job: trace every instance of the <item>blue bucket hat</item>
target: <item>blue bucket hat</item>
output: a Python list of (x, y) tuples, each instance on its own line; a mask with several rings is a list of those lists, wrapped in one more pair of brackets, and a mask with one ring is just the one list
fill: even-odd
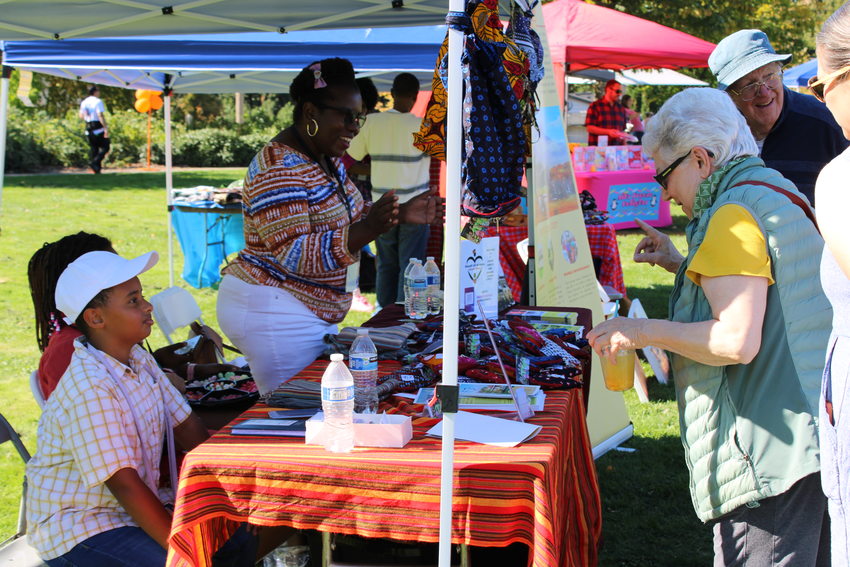
[(709, 67), (718, 80), (718, 88), (725, 91), (736, 81), (754, 70), (773, 62), (788, 63), (792, 56), (788, 54), (777, 54), (772, 47), (765, 33), (760, 30), (750, 29), (737, 31), (720, 41), (708, 59)]

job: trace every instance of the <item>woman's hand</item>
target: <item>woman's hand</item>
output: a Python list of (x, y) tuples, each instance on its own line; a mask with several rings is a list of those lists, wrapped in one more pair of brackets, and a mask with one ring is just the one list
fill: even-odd
[(442, 200), (438, 193), (438, 187), (434, 186), (427, 191), (413, 198), (400, 206), (400, 222), (410, 224), (439, 224), (443, 217), (443, 209)]
[(668, 236), (652, 227), (640, 219), (634, 219), (646, 235), (636, 246), (633, 258), (636, 263), (647, 263), (660, 266), (669, 272), (676, 273), (684, 258), (676, 248)]
[(616, 317), (596, 325), (588, 334), (587, 338), (590, 344), (600, 357), (607, 356), (612, 363), (616, 363), (616, 353), (621, 350), (632, 350), (641, 349), (649, 345), (649, 339), (646, 334), (646, 325), (652, 320), (646, 319), (635, 319), (623, 317)]
[(373, 203), (367, 215), (359, 221), (352, 224), (349, 229), (348, 248), (352, 254), (357, 253), (361, 248), (374, 240), (380, 235), (388, 231), (399, 223), (399, 203), (394, 191), (388, 191)]

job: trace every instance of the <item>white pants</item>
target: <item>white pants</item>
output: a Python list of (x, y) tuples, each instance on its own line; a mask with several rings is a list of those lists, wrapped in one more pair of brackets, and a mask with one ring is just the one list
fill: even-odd
[(302, 303), (286, 291), (277, 287), (250, 284), (230, 275), (225, 275), (220, 285), (217, 300), (217, 315), (220, 328), (247, 359), (254, 379), (262, 396), (269, 393), (291, 378), (316, 359), (325, 350), (324, 335), (337, 333), (337, 326), (320, 319)]

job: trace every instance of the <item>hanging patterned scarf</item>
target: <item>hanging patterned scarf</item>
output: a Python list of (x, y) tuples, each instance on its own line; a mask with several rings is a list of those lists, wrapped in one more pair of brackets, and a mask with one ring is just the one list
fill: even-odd
[(716, 199), (718, 189), (728, 171), (750, 157), (751, 156), (742, 156), (734, 159), (716, 170), (700, 184), (695, 199), (693, 209), (693, 214), (694, 218), (698, 218), (713, 205)]

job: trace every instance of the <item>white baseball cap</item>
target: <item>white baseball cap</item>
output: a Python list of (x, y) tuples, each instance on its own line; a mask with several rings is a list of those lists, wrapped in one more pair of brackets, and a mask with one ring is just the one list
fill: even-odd
[(94, 251), (82, 255), (67, 266), (58, 279), (55, 294), (55, 302), (57, 307), (64, 315), (69, 324), (74, 322), (93, 298), (102, 291), (125, 282), (148, 270), (158, 262), (158, 253), (154, 250), (130, 260), (128, 260), (112, 252)]

